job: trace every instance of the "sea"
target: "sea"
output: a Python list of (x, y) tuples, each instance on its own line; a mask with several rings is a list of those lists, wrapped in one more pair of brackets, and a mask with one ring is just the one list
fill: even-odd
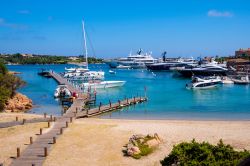
[[(173, 72), (154, 72), (143, 69), (117, 69), (115, 74), (109, 74), (109, 67), (105, 64), (90, 64), (89, 67), (92, 70), (105, 72), (105, 80), (109, 81), (114, 80), (126, 81), (126, 84), (122, 87), (97, 90), (97, 106), (100, 102), (103, 104), (108, 104), (109, 100), (112, 102), (136, 96), (145, 96), (149, 99), (147, 102), (132, 106), (110, 113), (105, 114), (100, 118), (131, 119), (169, 119), (202, 120), (250, 120), (250, 85), (220, 85), (214, 89), (204, 90), (189, 90), (185, 88), (185, 85), (190, 82), (190, 79), (184, 78)], [(40, 114), (46, 113), (61, 116), (62, 107), (59, 101), (53, 97), (54, 91), (57, 86), (57, 82), (51, 78), (46, 78), (42, 77), (37, 74), (41, 68), (50, 69), (59, 72), (64, 72), (66, 67), (74, 67), (74, 65), (65, 65), (8, 65), (8, 70), (22, 72), (19, 75), (26, 83), (26, 85), (18, 90), (33, 100), (34, 108), (29, 111), (29, 113)]]

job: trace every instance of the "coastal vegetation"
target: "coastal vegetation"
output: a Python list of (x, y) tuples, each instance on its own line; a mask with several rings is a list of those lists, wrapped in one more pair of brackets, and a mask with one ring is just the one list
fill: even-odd
[(199, 143), (194, 140), (191, 143), (185, 142), (179, 144), (175, 146), (171, 152), (165, 159), (161, 161), (162, 166), (179, 165), (192, 165), (196, 166), (201, 165), (234, 165), (238, 165), (241, 161), (250, 156), (250, 152), (245, 150), (243, 151), (238, 151), (234, 150), (232, 146), (228, 145), (225, 145), (221, 139), (217, 145), (212, 145), (206, 142)]
[[(17, 54), (9, 54), (1, 55), (0, 53), (0, 58), (4, 63), (9, 64), (59, 64), (76, 63), (80, 63), (84, 61), (83, 57), (81, 56), (74, 57), (62, 56), (41, 55), (34, 55), (15, 53)], [(88, 57), (88, 63), (102, 63), (103, 61), (104, 60), (92, 57)]]
[(26, 83), (23, 81), (18, 77), (12, 74), (10, 74), (9, 75), (8, 70), (4, 64), (0, 61), (0, 111), (4, 111), (3, 110), (5, 106), (7, 101), (15, 95), (17, 89), (24, 85)]

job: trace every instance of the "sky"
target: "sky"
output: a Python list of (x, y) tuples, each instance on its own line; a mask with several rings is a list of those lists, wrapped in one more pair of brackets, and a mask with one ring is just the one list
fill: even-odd
[(219, 55), (221, 56), (234, 55), (234, 51), (240, 48), (250, 48), (250, 0), (0, 0), (0, 53), (26, 53), (41, 54), (73, 56), (83, 54), (83, 42), (81, 21), (84, 19), (86, 32), (88, 37), (87, 43), (90, 56), (94, 56), (100, 58), (125, 57), (131, 52), (136, 52), (140, 47), (145, 51), (152, 51), (154, 57), (160, 57), (163, 51), (167, 51), (167, 57), (185, 57), (214, 56)]

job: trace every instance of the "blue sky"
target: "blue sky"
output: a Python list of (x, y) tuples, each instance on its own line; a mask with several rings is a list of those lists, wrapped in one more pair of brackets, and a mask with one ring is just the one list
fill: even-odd
[(82, 54), (83, 48), (81, 21), (84, 17), (88, 38), (89, 54), (105, 58), (126, 56), (131, 50), (135, 52), (137, 49), (142, 48), (146, 51), (152, 51), (155, 57), (159, 57), (164, 50), (168, 51), (168, 56), (175, 57), (179, 56), (190, 57), (224, 55), (234, 54), (235, 49), (250, 47), (250, 0), (136, 0), (87, 0), (23, 0), (0, 0), (0, 53), (29, 53), (59, 55), (77, 55)]

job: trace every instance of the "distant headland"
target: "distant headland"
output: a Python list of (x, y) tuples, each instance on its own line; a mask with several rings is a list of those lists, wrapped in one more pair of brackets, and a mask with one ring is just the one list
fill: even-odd
[[(85, 63), (83, 59), (84, 59), (83, 56), (79, 55), (80, 56), (66, 56), (48, 55), (43, 55), (29, 54), (25, 54), (18, 53), (14, 54), (0, 54), (0, 60), (4, 62), (6, 64), (14, 64), (12, 65), (19, 64), (80, 64)], [(88, 57), (88, 63), (90, 64), (103, 63), (103, 59), (92, 57)]]

